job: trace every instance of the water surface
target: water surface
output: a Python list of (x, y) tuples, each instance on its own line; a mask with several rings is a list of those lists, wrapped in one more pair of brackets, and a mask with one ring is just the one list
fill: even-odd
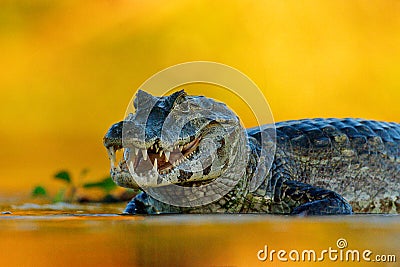
[[(316, 217), (305, 218), (285, 216), (243, 214), (225, 215), (169, 215), (147, 216), (121, 216), (124, 205), (75, 205), (63, 204), (47, 205), (24, 204), (20, 205), (6, 205), (0, 208), (0, 249), (2, 266), (282, 266), (358, 266), (399, 266), (400, 256), (400, 215), (363, 215)], [(396, 262), (366, 262), (362, 259), (345, 261), (346, 252), (356, 250), (361, 253), (369, 249), (372, 253), (369, 257), (372, 261), (376, 255), (396, 255)], [(321, 251), (330, 249), (336, 250), (337, 260), (329, 259), (328, 254), (321, 260)], [(305, 260), (300, 260), (304, 250), (315, 250), (317, 259), (309, 261), (305, 253)], [(272, 250), (285, 250), (287, 262), (279, 260), (276, 252), (269, 257)], [(288, 255), (291, 251), (294, 260), (297, 252), (301, 255), (299, 261), (290, 260)], [(266, 245), (268, 257), (263, 262), (257, 258), (263, 258)], [(339, 249), (337, 241), (345, 242), (346, 246)], [(340, 260), (340, 250), (343, 258)]]

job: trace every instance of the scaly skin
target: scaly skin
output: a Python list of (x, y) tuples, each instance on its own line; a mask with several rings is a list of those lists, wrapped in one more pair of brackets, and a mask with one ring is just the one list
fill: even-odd
[[(143, 193), (135, 197), (128, 205), (125, 212), (146, 214), (165, 213), (261, 213), (314, 215), (335, 214), (349, 214), (353, 212), (400, 213), (400, 124), (356, 119), (307, 119), (276, 123), (276, 132), (269, 125), (247, 130), (246, 140), (250, 153), (245, 172), (228, 174), (238, 178), (238, 182), (233, 189), (221, 198), (206, 205), (193, 207), (178, 207), (161, 202)], [(192, 160), (200, 157), (206, 138), (218, 139), (220, 146), (216, 151), (215, 168), (202, 172), (200, 176), (171, 172), (162, 176), (171, 183), (190, 187), (209, 182), (219, 177), (223, 171), (225, 159), (237, 155), (232, 153), (227, 156), (227, 151), (234, 151), (238, 148), (230, 144), (239, 139), (241, 126), (235, 120), (235, 116), (225, 107), (210, 99), (186, 96), (182, 91), (171, 96), (151, 99), (150, 95), (140, 92), (135, 103), (144, 102), (161, 107), (157, 112), (157, 116), (148, 116), (147, 123), (136, 123), (142, 118), (134, 116), (112, 126), (104, 138), (104, 143), (108, 150), (112, 161), (116, 150), (124, 148), (133, 150), (132, 146), (137, 148), (146, 149), (151, 156), (151, 146), (157, 144), (162, 151), (171, 150), (174, 156), (173, 144), (160, 139), (160, 130), (156, 131), (152, 127), (162, 124), (169, 112), (180, 109), (180, 105), (187, 100), (199, 104), (200, 109), (204, 101), (217, 105), (216, 114), (230, 119), (222, 120), (221, 124), (236, 129), (229, 137), (222, 137), (223, 131), (216, 125), (207, 121), (196, 121), (183, 130), (178, 141), (185, 145), (201, 136), (200, 141), (191, 147), (192, 151), (187, 164), (191, 164)], [(123, 187), (140, 188), (127, 169), (127, 155), (118, 167), (112, 162), (111, 175), (115, 182)], [(141, 143), (136, 140), (122, 141), (123, 124), (129, 125), (134, 123), (133, 128), (141, 126), (146, 133)], [(162, 186), (173, 198), (176, 192), (174, 188), (156, 179), (148, 187)], [(266, 156), (273, 157), (271, 166), (267, 166), (262, 176), (254, 174), (259, 172)], [(138, 154), (132, 172), (138, 172), (137, 166), (145, 161)], [(276, 149), (274, 154), (266, 153), (266, 148), (271, 147), (276, 137)], [(163, 164), (159, 164), (158, 172), (163, 172)], [(142, 110), (137, 106), (137, 115)], [(160, 157), (158, 163), (166, 158)], [(182, 117), (187, 115), (178, 112)], [(200, 124), (202, 130), (196, 128)], [(261, 136), (268, 137), (261, 140)]]
[[(295, 180), (303, 183), (330, 190), (338, 193), (350, 202), (355, 212), (400, 213), (400, 128), (400, 124), (357, 119), (308, 119), (276, 123), (277, 149), (270, 178), (265, 181), (254, 194), (257, 195), (274, 197), (278, 196), (284, 203), (295, 202), (289, 206), (296, 206), (301, 204), (298, 196), (294, 197), (293, 188), (287, 187), (287, 180)], [(250, 136), (257, 136), (257, 130), (250, 131)], [(307, 202), (308, 197), (303, 195)]]

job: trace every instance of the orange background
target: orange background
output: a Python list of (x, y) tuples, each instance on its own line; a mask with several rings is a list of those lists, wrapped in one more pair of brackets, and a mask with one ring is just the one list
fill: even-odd
[(111, 124), (121, 119), (134, 92), (151, 75), (169, 66), (188, 61), (203, 60), (220, 62), (238, 69), (251, 78), (263, 91), (269, 102), (276, 121), (309, 117), (360, 117), (399, 122), (400, 77), (400, 1), (385, 1), (185, 1), (181, 0), (157, 1), (52, 1), (48, 0), (26, 1), (0, 1), (0, 49), (1, 53), (0, 78), (1, 97), (0, 144), (0, 199), (13, 195), (27, 195), (34, 185), (56, 186), (51, 177), (59, 169), (69, 169), (76, 178), (82, 168), (90, 168), (87, 180), (95, 180), (108, 174), (109, 163), (102, 142), (102, 136)]

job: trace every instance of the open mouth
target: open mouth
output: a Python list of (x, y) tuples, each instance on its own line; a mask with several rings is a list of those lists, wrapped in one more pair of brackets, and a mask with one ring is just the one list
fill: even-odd
[(199, 145), (201, 138), (199, 137), (185, 144), (175, 145), (172, 150), (167, 150), (160, 146), (159, 142), (156, 142), (146, 148), (141, 148), (134, 146), (125, 148), (124, 155), (117, 165), (117, 151), (121, 149), (120, 147), (111, 146), (107, 148), (109, 157), (111, 164), (111, 168), (119, 172), (123, 169), (127, 167), (131, 173), (135, 173), (139, 175), (144, 175), (152, 170), (158, 172), (161, 176), (169, 173), (186, 159), (189, 159), (196, 151)]

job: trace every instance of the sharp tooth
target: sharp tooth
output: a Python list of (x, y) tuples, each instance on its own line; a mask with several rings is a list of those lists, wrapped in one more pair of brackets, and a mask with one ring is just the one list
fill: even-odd
[(135, 155), (137, 156), (139, 151), (139, 149), (135, 147), (134, 150)]
[(159, 147), (157, 145), (155, 149), (156, 153), (158, 153), (159, 149)]
[(152, 144), (150, 148), (153, 149), (154, 147), (154, 143), (153, 146)]
[(163, 151), (164, 150), (160, 150), (159, 155), (160, 159), (162, 157)]
[(167, 161), (169, 161), (170, 155), (170, 151), (165, 151), (165, 156)]
[(110, 160), (111, 168), (114, 168), (115, 164), (116, 158), (115, 152), (113, 147), (110, 147), (108, 150), (108, 155)]
[(157, 172), (158, 168), (157, 158), (154, 159), (153, 170)]
[(131, 173), (134, 173), (134, 168), (133, 163), (131, 160), (128, 165), (128, 168)]
[(182, 151), (183, 147), (183, 145), (181, 145), (180, 147), (179, 145), (179, 150)]
[(144, 149), (142, 151), (141, 149), (143, 157), (145, 161), (146, 161), (148, 157), (147, 152), (147, 151), (148, 150)]
[(126, 148), (124, 151), (124, 157), (125, 161), (130, 161), (131, 159), (131, 152), (129, 148)]

